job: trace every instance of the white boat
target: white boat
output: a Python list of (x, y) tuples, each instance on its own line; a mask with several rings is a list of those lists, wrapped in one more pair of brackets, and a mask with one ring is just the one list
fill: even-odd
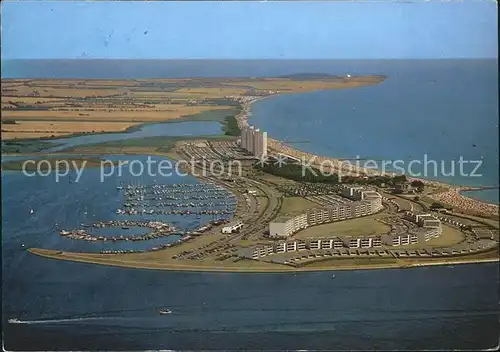
[(12, 318), (14, 319), (9, 319), (8, 322), (11, 323), (21, 323), (21, 321), (17, 318)]
[(30, 211), (30, 214), (34, 214), (34, 210), (32, 208)]
[(169, 309), (162, 309), (158, 312), (162, 315), (167, 315), (172, 313), (173, 312)]
[(335, 279), (336, 275), (334, 273), (332, 276), (332, 279)]

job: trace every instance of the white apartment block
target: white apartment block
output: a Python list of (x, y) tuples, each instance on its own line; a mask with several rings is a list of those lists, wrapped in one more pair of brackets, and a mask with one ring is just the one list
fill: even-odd
[(358, 186), (350, 186), (344, 185), (341, 191), (341, 195), (347, 198), (354, 200), (361, 200), (363, 199), (363, 195), (364, 187)]
[(262, 132), (258, 129), (256, 129), (252, 126), (242, 128), (240, 138), (241, 136), (241, 141), (240, 146), (251, 154), (256, 157), (263, 157), (267, 156), (268, 143), (267, 142), (267, 132)]
[(322, 208), (312, 208), (314, 209), (309, 209), (307, 213), (308, 221), (308, 225), (311, 226), (324, 223), (331, 222), (331, 211), (330, 209)]
[(316, 208), (308, 209), (305, 213), (286, 216), (278, 218), (269, 223), (269, 235), (272, 237), (283, 237), (289, 236), (298, 231), (305, 228), (325, 223), (334, 222), (369, 215), (377, 212), (383, 208), (381, 195), (373, 191), (363, 191), (364, 187), (345, 187), (351, 189), (355, 189), (357, 193), (349, 191), (348, 194), (361, 194), (360, 198), (365, 196), (364, 200), (349, 202), (328, 207), (322, 208)]
[(369, 236), (338, 237), (326, 238), (314, 238), (295, 240), (289, 240), (267, 245), (245, 248), (239, 250), (239, 255), (249, 258), (258, 259), (273, 254), (289, 252), (305, 251), (349, 249), (360, 249), (379, 248), (383, 245), (397, 247), (426, 242), (441, 235), (441, 228), (437, 229), (426, 229), (422, 228), (415, 232), (396, 234)]
[(416, 244), (420, 242), (424, 235), (423, 231), (422, 233), (422, 234), (411, 233), (407, 233), (390, 235), (386, 235), (382, 236), (382, 241), (385, 245), (392, 246), (403, 246), (412, 244)]
[(436, 217), (430, 214), (417, 213), (409, 212), (409, 211), (405, 213), (405, 218), (411, 221), (416, 223), (418, 225), (425, 228), (431, 228), (436, 229), (441, 227), (441, 221)]
[(307, 213), (302, 213), (304, 214), (292, 215), (293, 216), (280, 217), (270, 222), (269, 227), (269, 233), (270, 237), (286, 237), (298, 231), (307, 227), (308, 225), (307, 217)]

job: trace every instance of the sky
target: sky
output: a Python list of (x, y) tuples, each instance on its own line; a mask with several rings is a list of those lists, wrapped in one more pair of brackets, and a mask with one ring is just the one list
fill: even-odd
[(492, 1), (474, 0), (439, 2), (431, 1), (412, 2), (285, 2), (98, 2), (40, 1), (36, 2), (10, 1), (1, 3), (2, 27), (1, 59), (68, 59), (73, 58), (154, 59), (421, 59), (444, 58), (497, 58), (497, 3)]

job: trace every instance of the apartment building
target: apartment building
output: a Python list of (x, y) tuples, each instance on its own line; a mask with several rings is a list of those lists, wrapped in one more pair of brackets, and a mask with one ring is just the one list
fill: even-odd
[(309, 226), (313, 226), (319, 224), (330, 222), (332, 221), (331, 218), (331, 209), (323, 208), (313, 208), (315, 209), (310, 209), (307, 211), (308, 223)]
[(430, 214), (426, 213), (416, 213), (408, 211), (409, 212), (406, 212), (404, 217), (408, 220), (413, 222), (420, 226), (421, 227), (428, 228), (432, 228), (436, 229), (441, 227), (441, 221), (436, 217)]
[(300, 230), (308, 227), (308, 214), (306, 213), (300, 214), (280, 217), (276, 219), (269, 223), (269, 233), (270, 237), (286, 237)]
[(241, 128), (240, 140), (241, 139), (240, 145), (242, 149), (244, 149), (256, 157), (263, 157), (267, 156), (268, 144), (267, 137), (267, 133), (259, 130), (252, 126)]
[(363, 192), (366, 188), (359, 186), (353, 186), (343, 185), (341, 191), (341, 195), (352, 200), (362, 200), (363, 198)]

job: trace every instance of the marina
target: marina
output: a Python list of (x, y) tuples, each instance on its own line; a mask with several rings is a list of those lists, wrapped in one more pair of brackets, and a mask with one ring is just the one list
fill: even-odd
[[(179, 240), (181, 243), (192, 237), (201, 235), (216, 226), (224, 225), (230, 220), (222, 219), (216, 219), (192, 231), (180, 231), (170, 224), (156, 221), (143, 221), (115, 220), (106, 222), (102, 221), (97, 222), (91, 225), (82, 224), (81, 227), (98, 229), (107, 228), (120, 228), (124, 231), (134, 227), (139, 227), (152, 229), (151, 232), (136, 236), (132, 235), (106, 236), (93, 234), (83, 229), (65, 230), (60, 231), (60, 236), (76, 240), (82, 240), (90, 242), (95, 242), (99, 241), (106, 242), (129, 241), (144, 241), (172, 235), (181, 236)], [(100, 253), (129, 253), (142, 252), (145, 250), (105, 250)], [(164, 245), (162, 248), (166, 248), (173, 245), (179, 241)], [(158, 246), (151, 250), (161, 249)]]
[(131, 227), (145, 227), (153, 230), (149, 233), (137, 236), (128, 235), (112, 236), (111, 237), (105, 236), (100, 236), (90, 233), (83, 229), (71, 230), (72, 231), (62, 230), (60, 231), (60, 235), (72, 239), (90, 241), (110, 241), (114, 242), (119, 241), (141, 241), (171, 235), (176, 233), (175, 227), (165, 223), (152, 221), (148, 222), (134, 221), (114, 221), (104, 222), (100, 221), (90, 226), (84, 226), (93, 228), (120, 227), (123, 229), (128, 229)]
[[(142, 176), (139, 180), (132, 178), (128, 184), (120, 183), (116, 188), (119, 193), (117, 200), (121, 199), (122, 205), (114, 211), (116, 217), (111, 216), (111, 220), (95, 220), (88, 222), (88, 208), (84, 206), (84, 212), (79, 215), (76, 221), (77, 226), (72, 230), (65, 229), (56, 223), (55, 228), (59, 228), (59, 235), (64, 238), (92, 243), (105, 243), (109, 244), (131, 242), (127, 246), (119, 248), (112, 248), (108, 246), (98, 249), (101, 254), (113, 254), (136, 253), (160, 250), (181, 244), (197, 236), (202, 235), (216, 227), (227, 223), (236, 210), (237, 200), (233, 194), (223, 187), (211, 182), (197, 183), (184, 183), (158, 184), (153, 180), (145, 180)], [(150, 245), (137, 247), (131, 243), (141, 241), (151, 241)], [(175, 220), (176, 216), (180, 216), (184, 219), (193, 219), (188, 222)], [(119, 218), (125, 215), (135, 217), (129, 220)], [(167, 243), (158, 240), (171, 236)]]
[(116, 214), (127, 215), (151, 214), (172, 215), (226, 215), (234, 213), (231, 209), (217, 210), (203, 209), (205, 210), (165, 210), (143, 209), (139, 210), (133, 208), (129, 209), (117, 209)]

